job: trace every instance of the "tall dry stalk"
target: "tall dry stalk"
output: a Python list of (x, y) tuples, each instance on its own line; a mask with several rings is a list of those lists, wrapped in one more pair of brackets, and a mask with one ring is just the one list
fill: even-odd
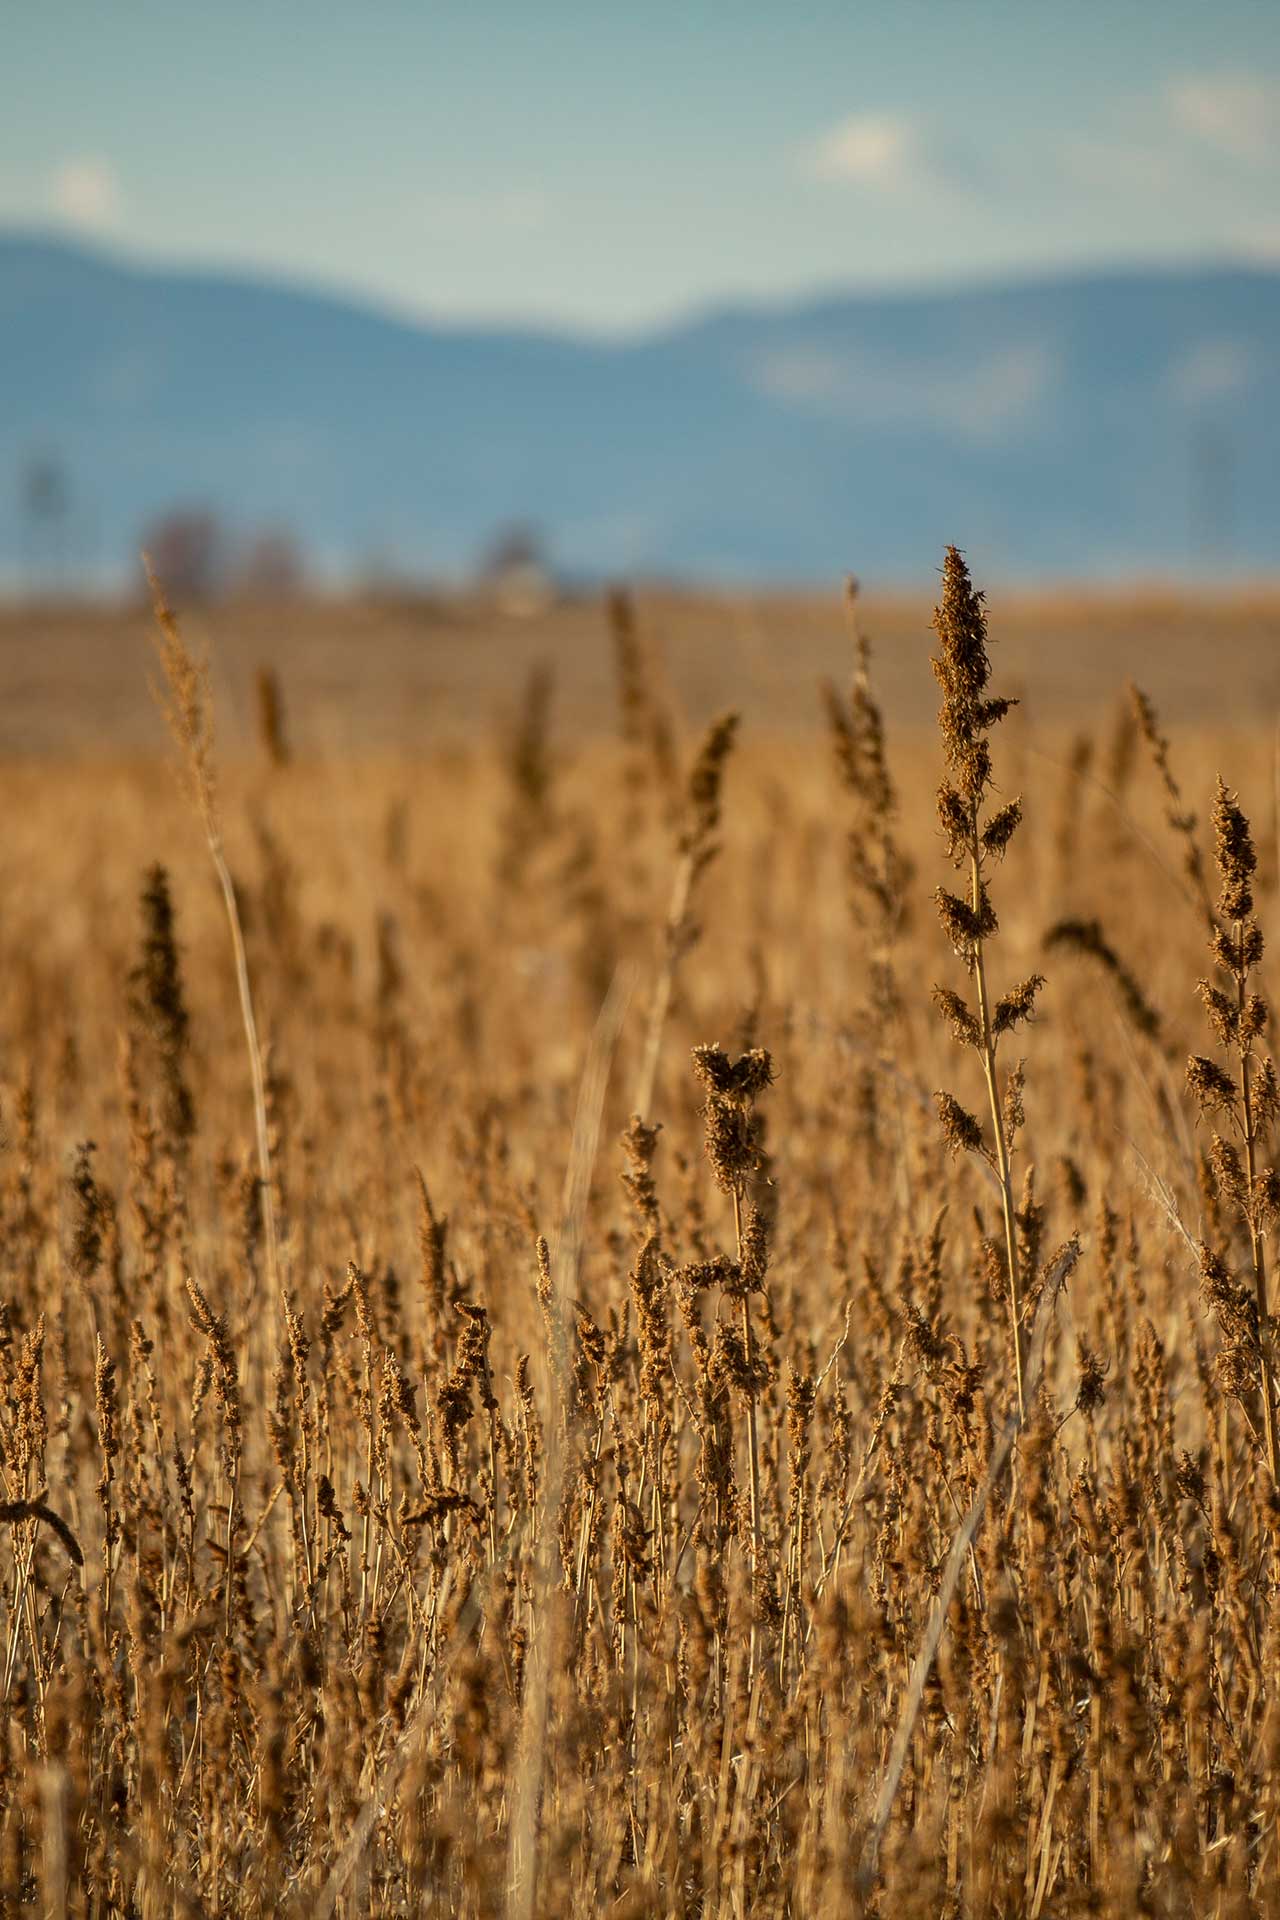
[(703, 740), (689, 776), (683, 820), (677, 842), (677, 858), (670, 901), (663, 930), (661, 956), (650, 1007), (634, 1109), (641, 1121), (649, 1120), (651, 1113), (663, 1040), (679, 965), (699, 939), (699, 929), (692, 912), (698, 882), (718, 853), (717, 833), (721, 815), (721, 794), (725, 767), (736, 737), (739, 716), (731, 712), (714, 721)]
[(910, 922), (910, 887), (915, 873), (901, 846), (898, 829), (899, 799), (889, 764), (883, 712), (872, 688), (870, 643), (858, 616), (858, 582), (850, 575), (843, 590), (846, 622), (854, 653), (854, 675), (847, 701), (830, 682), (823, 691), (838, 775), (851, 804), (852, 816), (845, 848), (851, 912), (867, 943), (867, 1018), (873, 1040), (886, 1053), (901, 1036), (901, 1002), (893, 955)]
[[(953, 1537), (931, 1607), (927, 1629), (911, 1669), (885, 1771), (858, 1866), (856, 1885), (863, 1898), (874, 1889), (879, 1853), (900, 1783), (932, 1668), (942, 1641), (948, 1614), (964, 1566), (990, 1500), (999, 1485), (1026, 1420), (1025, 1398), (1006, 1422), (988, 1460), (986, 1471), (969, 1507)], [(1079, 1257), (1074, 1243), (1057, 1254), (1043, 1288), (1032, 1328), (1027, 1358), (1027, 1391), (1033, 1394), (1040, 1376), (1049, 1326), (1058, 1290)]]
[(951, 989), (936, 986), (933, 999), (957, 1039), (978, 1054), (983, 1071), (994, 1142), (989, 1148), (979, 1120), (946, 1091), (936, 1095), (947, 1145), (980, 1154), (994, 1167), (1000, 1187), (1011, 1338), (1019, 1412), (1025, 1416), (1023, 1300), (1024, 1290), (1012, 1169), (1014, 1138), (1022, 1123), (1021, 1070), (1017, 1068), (1002, 1082), (997, 1059), (1001, 1038), (1032, 1017), (1044, 977), (1033, 974), (1000, 998), (993, 997), (987, 974), (988, 946), (999, 925), (987, 882), (990, 870), (1004, 855), (1023, 815), (1019, 799), (991, 808), (995, 791), (989, 735), (1015, 703), (987, 693), (990, 674), (983, 595), (974, 590), (961, 553), (950, 545), (944, 561), (942, 600), (933, 617), (940, 648), (932, 663), (943, 694), (939, 723), (948, 775), (938, 790), (938, 812), (951, 861), (968, 875), (967, 899), (938, 888), (935, 896), (941, 923), (974, 984), (976, 1011)]
[[(516, 1774), (512, 1785), (506, 1905), (508, 1920), (531, 1920), (536, 1900), (539, 1811), (543, 1785), (552, 1679), (559, 1648), (552, 1597), (559, 1584), (557, 1530), (565, 1480), (565, 1447), (569, 1408), (562, 1419), (553, 1415), (549, 1425), (542, 1494), (543, 1522), (534, 1575), (535, 1595), (532, 1611), (539, 1635), (528, 1656), (528, 1674), (522, 1706)], [(567, 1342), (566, 1306), (577, 1290), (585, 1221), (598, 1150), (610, 1069), (633, 986), (630, 974), (617, 973), (595, 1022), (579, 1088), (555, 1245), (551, 1257), (550, 1310), (553, 1316), (553, 1357)]]
[(1217, 924), (1209, 942), (1215, 964), (1229, 984), (1226, 992), (1205, 978), (1199, 982), (1199, 993), (1219, 1048), (1235, 1058), (1234, 1078), (1211, 1059), (1193, 1054), (1187, 1065), (1187, 1084), (1202, 1116), (1213, 1121), (1224, 1115), (1234, 1141), (1213, 1130), (1208, 1159), (1216, 1189), (1245, 1226), (1249, 1247), (1249, 1291), (1243, 1295), (1221, 1255), (1202, 1245), (1201, 1264), (1204, 1292), (1227, 1338), (1221, 1362), (1238, 1385), (1256, 1384), (1262, 1403), (1264, 1452), (1273, 1483), (1280, 1488), (1273, 1325), (1269, 1306), (1265, 1240), (1280, 1214), (1280, 1176), (1259, 1162), (1280, 1112), (1280, 1087), (1272, 1059), (1257, 1046), (1269, 1020), (1269, 1008), (1252, 984), (1264, 954), (1263, 934), (1254, 915), (1253, 886), (1257, 863), (1249, 825), (1234, 796), (1219, 777), (1213, 809), (1216, 863), (1221, 884)]
[(278, 1291), (281, 1279), (277, 1238), (264, 1065), (255, 1016), (245, 943), (234, 883), (225, 856), (217, 802), (213, 706), (207, 660), (193, 655), (186, 645), (158, 577), (144, 555), (157, 627), (155, 641), (168, 698), (161, 692), (161, 704), (180, 755), (190, 794), (198, 813), (222, 897), (230, 935), (241, 1014), (251, 1074), (259, 1175), (269, 1274), (274, 1292)]
[(749, 1680), (753, 1678), (756, 1664), (756, 1615), (762, 1568), (761, 1452), (758, 1429), (758, 1398), (766, 1377), (760, 1363), (751, 1311), (752, 1297), (764, 1294), (769, 1254), (767, 1221), (750, 1190), (761, 1161), (762, 1126), (755, 1102), (773, 1081), (772, 1056), (763, 1048), (751, 1048), (735, 1062), (717, 1045), (702, 1045), (693, 1050), (694, 1069), (704, 1090), (705, 1151), (720, 1189), (732, 1200), (737, 1258), (721, 1277), (725, 1292), (737, 1300), (739, 1345), (726, 1350), (726, 1371), (746, 1400), (752, 1609), (748, 1662)]
[(1162, 730), (1155, 706), (1146, 693), (1132, 681), (1127, 684), (1131, 705), (1138, 730), (1146, 742), (1164, 794), (1166, 823), (1181, 844), (1184, 881), (1208, 926), (1214, 926), (1214, 914), (1209, 883), (1198, 835), (1196, 814), (1186, 803), (1172, 764), (1171, 743)]

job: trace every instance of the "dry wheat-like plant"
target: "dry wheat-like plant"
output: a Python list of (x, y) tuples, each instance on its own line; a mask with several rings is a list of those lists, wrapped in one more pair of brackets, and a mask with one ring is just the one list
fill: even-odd
[(934, 894), (942, 927), (972, 980), (975, 1002), (973, 1009), (951, 988), (934, 987), (934, 1001), (958, 1041), (977, 1053), (983, 1070), (993, 1141), (988, 1147), (980, 1121), (947, 1091), (936, 1095), (943, 1131), (950, 1148), (980, 1153), (993, 1165), (999, 1182), (1004, 1234), (1005, 1283), (1009, 1296), (1011, 1344), (1019, 1412), (1025, 1417), (1024, 1350), (1025, 1293), (1033, 1277), (1026, 1268), (1013, 1185), (1013, 1157), (1016, 1139), (1024, 1123), (1021, 1062), (1001, 1081), (998, 1058), (1001, 1039), (1032, 1019), (1044, 977), (1032, 973), (1000, 996), (993, 996), (988, 977), (988, 948), (999, 924), (987, 881), (992, 867), (1003, 859), (1023, 816), (1019, 798), (991, 808), (995, 787), (990, 744), (991, 729), (1007, 715), (1013, 702), (987, 693), (990, 672), (983, 595), (974, 590), (960, 552), (950, 546), (944, 562), (942, 600), (933, 620), (940, 647), (932, 662), (943, 696), (939, 722), (948, 776), (939, 788), (937, 805), (948, 856), (968, 881), (964, 898), (941, 888)]
[(279, 1284), (280, 1275), (267, 1115), (266, 1078), (253, 1001), (245, 942), (236, 892), (224, 850), (217, 800), (213, 702), (207, 661), (189, 652), (159, 580), (147, 561), (146, 566), (157, 626), (156, 645), (167, 693), (160, 696), (202, 826), (223, 899), (230, 937), (251, 1076), (269, 1273), (274, 1287)]

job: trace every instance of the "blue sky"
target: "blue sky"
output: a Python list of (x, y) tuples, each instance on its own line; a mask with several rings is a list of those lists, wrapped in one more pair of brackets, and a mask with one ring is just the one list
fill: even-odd
[(819, 287), (918, 283), (1113, 262), (1232, 257), (1280, 261), (1280, 4), (1029, 0), (900, 0), (872, 5), (669, 4), (428, 4), (220, 0), (197, 8), (174, 0), (6, 0), (0, 122), (0, 222), (62, 227), (156, 259), (241, 267), (350, 289), (415, 313), (629, 331), (693, 308), (743, 298), (787, 298)]

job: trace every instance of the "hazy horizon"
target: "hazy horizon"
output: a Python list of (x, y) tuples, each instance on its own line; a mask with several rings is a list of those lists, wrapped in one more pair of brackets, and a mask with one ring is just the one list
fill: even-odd
[(417, 307), (340, 275), (212, 257), (206, 259), (151, 251), (114, 238), (34, 221), (0, 220), (0, 242), (53, 248), (98, 259), (111, 268), (143, 277), (265, 289), (359, 310), (386, 321), (411, 328), (478, 335), (527, 334), (592, 344), (635, 344), (741, 313), (765, 317), (845, 302), (892, 302), (976, 292), (997, 294), (1034, 288), (1226, 272), (1269, 277), (1280, 275), (1280, 261), (1226, 250), (1185, 258), (1102, 257), (1067, 263), (1031, 263), (1002, 270), (951, 270), (883, 280), (818, 280), (773, 294), (708, 295), (665, 313), (615, 327), (511, 315), (457, 313)]

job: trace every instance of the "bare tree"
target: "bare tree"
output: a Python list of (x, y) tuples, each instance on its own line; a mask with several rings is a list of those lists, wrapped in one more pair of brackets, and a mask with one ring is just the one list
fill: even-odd
[(225, 539), (218, 519), (210, 510), (199, 508), (177, 508), (153, 522), (144, 535), (142, 547), (156, 576), (179, 605), (197, 603), (212, 598), (221, 586), (225, 562)]

